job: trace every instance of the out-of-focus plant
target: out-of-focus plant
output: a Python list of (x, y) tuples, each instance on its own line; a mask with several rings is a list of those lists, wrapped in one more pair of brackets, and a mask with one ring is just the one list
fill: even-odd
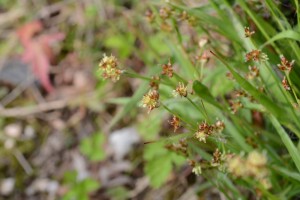
[(77, 177), (77, 173), (73, 171), (69, 171), (65, 173), (64, 180), (64, 184), (68, 186), (68, 192), (64, 195), (62, 199), (65, 200), (88, 200), (89, 198), (89, 193), (90, 193), (98, 189), (100, 186), (99, 182), (91, 178), (86, 178), (82, 180), (78, 180)]
[(80, 152), (86, 156), (87, 156), (89, 160), (94, 161), (100, 161), (104, 159), (105, 159), (105, 153), (103, 150), (103, 145), (105, 141), (105, 137), (104, 134), (100, 133), (95, 133), (90, 136), (83, 139), (80, 143)]

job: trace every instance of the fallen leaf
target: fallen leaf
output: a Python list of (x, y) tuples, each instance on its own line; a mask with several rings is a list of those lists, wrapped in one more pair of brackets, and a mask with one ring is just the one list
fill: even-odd
[(34, 75), (38, 78), (42, 85), (45, 89), (49, 93), (53, 91), (53, 87), (50, 81), (49, 76), (49, 72), (51, 64), (54, 59), (54, 55), (51, 46), (52, 43), (63, 40), (64, 38), (64, 33), (48, 34), (40, 34), (43, 28), (43, 27), (40, 21), (35, 21), (24, 25), (16, 32), (19, 38), (23, 47), (24, 47), (24, 51), (22, 56), (22, 60), (30, 65)]

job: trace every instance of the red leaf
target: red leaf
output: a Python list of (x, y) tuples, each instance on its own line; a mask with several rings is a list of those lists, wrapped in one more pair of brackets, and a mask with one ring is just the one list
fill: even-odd
[(21, 27), (17, 32), (19, 38), (24, 48), (24, 51), (22, 57), (23, 61), (29, 63), (33, 72), (47, 92), (53, 91), (53, 87), (49, 79), (49, 71), (51, 64), (50, 64), (54, 57), (53, 52), (51, 48), (51, 43), (64, 39), (64, 35), (63, 33), (36, 35), (41, 32), (43, 27), (40, 21), (34, 21), (36, 22), (31, 22)]

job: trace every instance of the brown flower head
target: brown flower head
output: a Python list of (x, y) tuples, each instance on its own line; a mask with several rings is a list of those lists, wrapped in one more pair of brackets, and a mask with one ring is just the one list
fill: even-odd
[(107, 56), (104, 54), (103, 58), (99, 64), (99, 68), (103, 71), (102, 76), (106, 79), (108, 78), (115, 82), (119, 79), (122, 72), (121, 70), (117, 68), (117, 59), (113, 56)]
[(249, 27), (245, 27), (244, 31), (245, 33), (245, 37), (248, 38), (246, 37), (250, 37), (256, 32), (254, 31), (250, 31), (250, 28)]
[(166, 19), (170, 17), (171, 15), (171, 10), (169, 8), (163, 7), (159, 10), (159, 14), (162, 19)]
[(293, 66), (293, 65), (295, 61), (293, 59), (290, 63), (283, 55), (280, 55), (281, 63), (276, 66), (278, 66), (280, 70), (285, 71), (287, 70), (289, 72), (292, 70)]
[(291, 89), (285, 76), (284, 77), (282, 81), (282, 84), (285, 90), (290, 90)]
[(188, 146), (187, 141), (184, 139), (179, 140), (179, 143), (177, 143), (169, 144), (165, 145), (165, 149), (166, 147), (167, 149), (175, 152), (179, 154), (183, 154), (184, 156), (188, 156), (188, 148), (187, 148)]
[(197, 138), (201, 143), (202, 140), (205, 144), (206, 142), (206, 138), (212, 134), (214, 130), (214, 127), (210, 125), (206, 122), (202, 122), (198, 127), (198, 129), (194, 135), (196, 139)]
[(146, 17), (149, 23), (152, 23), (154, 21), (155, 17), (155, 16), (151, 10), (147, 10), (145, 14)]
[(154, 89), (154, 90), (158, 90), (159, 86), (160, 77), (158, 76), (152, 76), (150, 83), (149, 82), (150, 87)]
[(216, 149), (214, 153), (213, 152), (213, 157), (211, 163), (212, 166), (216, 166), (220, 165), (222, 160), (221, 159), (222, 154), (221, 153), (219, 150), (220, 149)]
[(162, 75), (166, 75), (171, 78), (173, 75), (173, 67), (170, 60), (169, 61), (167, 64), (163, 64), (162, 67), (163, 68)]
[(157, 90), (151, 90), (146, 94), (144, 95), (142, 100), (141, 105), (142, 107), (146, 107), (148, 109), (148, 113), (150, 113), (150, 111), (151, 111), (155, 108), (159, 107), (159, 94)]
[(175, 97), (179, 96), (183, 97), (187, 97), (188, 92), (187, 91), (187, 86), (184, 85), (184, 83), (180, 82), (179, 83), (175, 90), (173, 90), (173, 94)]
[(180, 121), (178, 117), (174, 115), (173, 116), (171, 120), (169, 120), (169, 123), (172, 127), (173, 125), (174, 131), (175, 133), (176, 131), (180, 126)]
[(249, 73), (247, 73), (246, 78), (249, 80), (251, 80), (259, 76), (259, 68), (255, 66), (249, 66)]
[(187, 12), (186, 11), (182, 11), (179, 15), (178, 17), (180, 21), (182, 21), (187, 20), (189, 16)]
[(260, 50), (254, 50), (246, 54), (246, 62), (247, 62), (251, 60), (258, 62), (258, 61), (260, 62), (264, 62), (268, 60), (268, 58), (266, 54), (261, 52)]
[(225, 128), (225, 123), (223, 121), (219, 120), (218, 119), (214, 125), (214, 128), (216, 132), (221, 133)]
[(235, 101), (231, 100), (230, 102), (229, 100), (230, 108), (233, 114), (235, 114), (239, 109), (243, 107), (242, 103), (238, 100)]

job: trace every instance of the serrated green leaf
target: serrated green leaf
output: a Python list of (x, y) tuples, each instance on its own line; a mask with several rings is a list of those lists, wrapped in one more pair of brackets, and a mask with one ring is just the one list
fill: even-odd
[(151, 143), (153, 144), (149, 144), (145, 147), (144, 158), (146, 161), (144, 169), (147, 176), (149, 177), (151, 185), (155, 188), (157, 188), (161, 186), (167, 179), (172, 170), (173, 163), (178, 166), (182, 164), (185, 160), (185, 158), (179, 155), (164, 148), (164, 143)]

